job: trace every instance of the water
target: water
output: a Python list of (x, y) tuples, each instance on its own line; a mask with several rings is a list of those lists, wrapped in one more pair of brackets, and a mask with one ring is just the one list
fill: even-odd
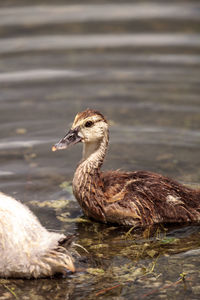
[(36, 214), (47, 228), (77, 235), (76, 242), (86, 248), (88, 253), (78, 248), (81, 258), (76, 261), (77, 272), (66, 279), (18, 280), (1, 280), (0, 291), (1, 299), (159, 299), (197, 299), (200, 295), (199, 255), (200, 251), (199, 226), (192, 226), (161, 228), (151, 232), (129, 232), (125, 229), (102, 225), (94, 222), (84, 222), (80, 209), (71, 192), (71, 182), (76, 165), (81, 155), (81, 145), (67, 151), (52, 153), (50, 148), (69, 128), (75, 114), (88, 107), (100, 110), (111, 122), (111, 138), (108, 156), (104, 165), (104, 169), (119, 169), (130, 170), (143, 169), (158, 172), (174, 178), (186, 184), (195, 185), (200, 182), (200, 103), (199, 99), (200, 87), (199, 81), (200, 73), (200, 5), (198, 1), (173, 1), (173, 3), (145, 1), (124, 2), (94, 1), (43, 1), (17, 1), (7, 0), (0, 3), (0, 153), (0, 189), (27, 204)]

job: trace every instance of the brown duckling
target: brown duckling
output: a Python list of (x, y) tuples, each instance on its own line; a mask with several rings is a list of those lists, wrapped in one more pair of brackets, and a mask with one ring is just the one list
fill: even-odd
[(67, 270), (74, 272), (75, 270), (72, 257), (64, 247), (60, 245), (65, 239), (65, 235), (47, 231), (40, 223), (36, 216), (25, 206), (13, 198), (1, 193), (0, 194), (0, 257), (1, 255), (0, 264), (0, 277), (31, 278), (37, 278), (51, 276), (57, 273), (66, 274)]
[(73, 191), (85, 215), (96, 220), (106, 223), (115, 223), (125, 225), (130, 225), (136, 227), (144, 227), (148, 225), (163, 223), (173, 223), (196, 222), (200, 222), (200, 191), (191, 189), (171, 179), (155, 173), (144, 171), (125, 172), (121, 171), (113, 171), (101, 172), (101, 168), (107, 150), (109, 137), (108, 123), (103, 115), (97, 111), (88, 109), (77, 114), (73, 123), (71, 130), (56, 144), (52, 148), (53, 151), (68, 148), (68, 146), (79, 142), (83, 142), (83, 157), (76, 170), (73, 180)]

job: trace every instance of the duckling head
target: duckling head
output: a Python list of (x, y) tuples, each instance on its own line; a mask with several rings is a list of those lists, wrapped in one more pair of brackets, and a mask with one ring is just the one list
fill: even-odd
[(72, 126), (68, 133), (56, 144), (52, 147), (52, 151), (54, 151), (68, 148), (71, 145), (81, 142), (95, 146), (94, 148), (97, 148), (108, 131), (108, 123), (104, 117), (100, 112), (93, 110), (88, 109), (78, 114), (77, 114), (75, 118)]

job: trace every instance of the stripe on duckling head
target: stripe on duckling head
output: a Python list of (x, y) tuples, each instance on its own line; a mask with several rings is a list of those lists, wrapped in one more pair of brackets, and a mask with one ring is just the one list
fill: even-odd
[(72, 129), (83, 124), (86, 120), (90, 120), (94, 122), (102, 120), (107, 123), (107, 121), (103, 115), (99, 112), (95, 110), (88, 109), (84, 111), (77, 114), (74, 120), (72, 127)]

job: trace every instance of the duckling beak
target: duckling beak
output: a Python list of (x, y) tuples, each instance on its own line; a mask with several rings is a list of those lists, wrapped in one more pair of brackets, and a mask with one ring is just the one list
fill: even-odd
[(77, 128), (71, 129), (59, 142), (52, 146), (52, 151), (54, 151), (68, 148), (71, 145), (73, 145), (79, 142), (81, 142), (82, 138), (78, 135), (78, 126)]

